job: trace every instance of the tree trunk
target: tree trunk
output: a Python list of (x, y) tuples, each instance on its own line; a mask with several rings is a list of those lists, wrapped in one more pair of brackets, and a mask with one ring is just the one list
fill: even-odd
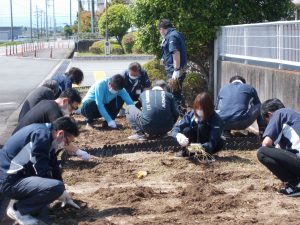
[(208, 47), (209, 49), (208, 62), (209, 60), (209, 68), (208, 85), (208, 91), (213, 99), (214, 97), (214, 41), (211, 41)]

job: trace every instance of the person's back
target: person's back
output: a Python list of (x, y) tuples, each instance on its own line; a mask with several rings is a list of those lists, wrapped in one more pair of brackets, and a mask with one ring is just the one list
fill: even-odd
[(52, 78), (53, 80), (57, 81), (57, 84), (58, 82), (60, 88), (60, 92), (62, 92), (72, 87), (72, 80), (65, 74), (60, 74), (62, 75), (57, 75)]
[[(28, 150), (30, 150), (30, 145), (40, 145), (39, 147), (41, 150), (44, 146), (44, 153), (49, 152), (51, 146), (52, 140), (51, 131), (47, 124), (32, 124), (25, 127), (16, 133), (7, 141), (3, 147), (0, 152), (0, 169), (2, 177), (9, 174), (15, 174), (17, 180), (17, 175), (20, 171), (24, 171), (25, 176), (31, 176), (35, 175), (34, 173), (30, 174), (30, 170), (26, 170), (26, 164), (31, 164), (32, 152)], [(36, 139), (33, 138), (32, 134), (36, 134)], [(35, 143), (30, 142), (34, 141)]]
[(220, 91), (218, 97), (218, 103), (217, 108), (219, 111), (218, 113), (223, 120), (234, 120), (242, 117), (247, 114), (251, 102), (253, 105), (260, 104), (257, 94), (256, 90), (251, 86), (240, 81), (235, 81), (231, 83), (224, 86)]
[(42, 100), (54, 100), (55, 98), (53, 91), (49, 88), (44, 86), (40, 86), (31, 92), (26, 99), (24, 103), (20, 112), (18, 122), (25, 116), (28, 111), (29, 111), (37, 104)]
[(286, 149), (290, 150), (297, 151), (297, 155), (300, 156), (300, 114), (291, 109), (287, 108), (284, 108), (277, 110), (274, 112), (266, 129), (263, 136), (269, 136), (273, 141), (274, 139), (274, 145), (279, 144), (282, 149)]
[(173, 95), (161, 89), (155, 89), (153, 90), (147, 90), (141, 94), (140, 99), (142, 103), (142, 111), (141, 122), (144, 128), (147, 133), (156, 134), (163, 134), (167, 132), (171, 129), (179, 115), (179, 114)]
[(47, 123), (52, 122), (58, 118), (63, 116), (63, 113), (59, 106), (56, 102), (55, 100), (42, 100), (27, 113), (19, 122), (17, 126), (13, 132), (13, 134), (15, 133), (22, 128), (28, 125), (35, 123)]
[(52, 80), (54, 80), (58, 82), (60, 89), (60, 93), (58, 93), (58, 95), (62, 92), (68, 89), (72, 88), (72, 84), (80, 85), (84, 78), (83, 72), (78, 68), (74, 67), (71, 67), (68, 72), (52, 77)]

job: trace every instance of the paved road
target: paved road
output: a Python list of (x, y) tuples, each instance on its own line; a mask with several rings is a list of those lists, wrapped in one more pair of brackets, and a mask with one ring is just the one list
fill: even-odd
[[(69, 48), (70, 49), (74, 48), (75, 44), (73, 40), (59, 40), (55, 41), (43, 42), (36, 43), (36, 42), (32, 43), (28, 43), (21, 45), (21, 44), (13, 46), (4, 46), (0, 47), (0, 56), (5, 56), (6, 54), (11, 55), (15, 55), (27, 57), (33, 57), (34, 55), (34, 49), (37, 49), (37, 57), (42, 58), (48, 58), (50, 57), (50, 51), (51, 47), (54, 50), (61, 51), (61, 49), (65, 49)], [(49, 52), (43, 55), (39, 54), (39, 52)], [(24, 52), (23, 54), (21, 53)]]
[[(32, 89), (38, 86), (60, 61), (58, 60), (31, 59), (11, 57), (0, 57), (0, 63), (1, 67), (0, 76), (0, 145), (3, 144), (9, 135), (10, 131), (6, 129), (12, 126), (16, 122), (16, 118), (12, 118), (14, 112), (19, 106)], [(11, 119), (9, 120), (10, 115)]]

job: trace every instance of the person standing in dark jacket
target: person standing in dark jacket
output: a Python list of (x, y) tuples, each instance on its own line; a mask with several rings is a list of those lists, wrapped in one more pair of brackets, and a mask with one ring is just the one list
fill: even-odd
[(125, 81), (125, 87), (124, 87), (130, 96), (133, 101), (138, 101), (136, 105), (137, 108), (141, 108), (141, 104), (139, 101), (139, 98), (141, 94), (144, 90), (145, 88), (149, 88), (151, 86), (151, 82), (146, 71), (142, 69), (140, 64), (136, 62), (134, 62), (129, 65), (128, 70), (124, 71), (125, 72), (121, 75), (124, 77)]
[(57, 75), (51, 78), (59, 83), (60, 91), (56, 97), (57, 97), (61, 94), (60, 93), (68, 89), (72, 88), (72, 84), (80, 85), (82, 82), (84, 78), (84, 74), (83, 73), (80, 69), (75, 67), (71, 67), (67, 73), (61, 75)]
[[(213, 102), (209, 94), (205, 92), (198, 94), (194, 101), (193, 107), (193, 111), (187, 112), (181, 120), (176, 124), (172, 130), (172, 136), (177, 140), (180, 145), (184, 147), (191, 143), (198, 143), (204, 148), (207, 153), (213, 154), (220, 150), (223, 146), (224, 143), (221, 137), (223, 129), (223, 122), (219, 116), (214, 110)], [(186, 155), (186, 151), (182, 151), (177, 154), (177, 156), (181, 157)]]
[(142, 106), (142, 111), (137, 108), (136, 106), (132, 105), (127, 106), (126, 111), (126, 115), (127, 119), (135, 131), (135, 134), (129, 137), (129, 139), (138, 140), (145, 140), (146, 136), (144, 135), (147, 134), (150, 136), (160, 136), (164, 135), (171, 130), (179, 115), (176, 103), (172, 94), (171, 94), (166, 91), (167, 87), (167, 83), (162, 80), (158, 81), (155, 81), (152, 90), (147, 90), (140, 95), (140, 99)]
[(187, 62), (187, 58), (185, 42), (183, 35), (174, 29), (169, 19), (161, 19), (158, 25), (159, 31), (162, 37), (164, 38), (161, 44), (162, 50), (163, 51), (162, 60), (166, 70), (168, 79), (174, 79), (177, 83), (179, 88), (177, 88), (174, 92), (171, 88), (171, 93), (173, 94), (177, 104), (180, 110), (180, 113), (183, 114), (184, 100), (182, 94), (182, 87), (185, 77), (186, 71), (185, 73)]
[(29, 94), (25, 100), (19, 115), (18, 123), (25, 115), (29, 111), (37, 104), (42, 100), (55, 100), (55, 96), (59, 93), (59, 87), (58, 83), (54, 80), (47, 80), (43, 85), (35, 89)]
[[(47, 211), (47, 206), (56, 199), (60, 199), (63, 202), (78, 208), (65, 189), (60, 170), (55, 153), (57, 145), (61, 143), (70, 144), (79, 134), (79, 130), (75, 122), (66, 116), (58, 119), (51, 124), (33, 124), (25, 127), (10, 137), (3, 147), (0, 152), (0, 193), (13, 200), (7, 209), (7, 215), (19, 224), (38, 224), (38, 220), (35, 216)], [(46, 220), (49, 218), (42, 218)]]
[(239, 76), (234, 76), (230, 79), (230, 83), (222, 87), (218, 95), (217, 105), (216, 108), (218, 113), (222, 119), (224, 123), (224, 130), (228, 131), (231, 130), (243, 130), (249, 127), (256, 119), (260, 130), (264, 130), (265, 124), (260, 114), (261, 103), (256, 90), (252, 86), (248, 85), (243, 77)]

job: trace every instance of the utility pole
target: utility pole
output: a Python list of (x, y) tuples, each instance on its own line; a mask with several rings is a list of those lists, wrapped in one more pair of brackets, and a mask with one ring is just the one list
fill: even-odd
[(70, 0), (70, 26), (72, 26), (72, 0)]
[(37, 5), (36, 6), (36, 18), (37, 22), (36, 20), (37, 24), (37, 38), (39, 41), (39, 13)]
[(79, 35), (80, 31), (80, 21), (81, 7), (80, 0), (78, 0), (78, 32), (77, 32)]
[(32, 0), (30, 0), (30, 38), (32, 43), (33, 38), (33, 34), (32, 23)]
[(106, 34), (105, 32), (106, 39), (106, 43), (108, 40), (108, 17), (107, 4), (107, 0), (105, 0), (105, 5), (106, 19)]
[(56, 35), (56, 26), (55, 11), (55, 0), (53, 0), (53, 37), (55, 41)]
[(45, 15), (46, 29), (46, 41), (50, 40), (49, 39), (48, 32), (48, 0), (45, 0), (46, 6), (45, 4), (46, 8), (45, 11), (46, 15)]
[(91, 14), (91, 32), (94, 33), (95, 33), (94, 29), (95, 21), (94, 23), (95, 17), (95, 13), (94, 4), (94, 0), (91, 0), (91, 11), (92, 9)]
[(10, 14), (11, 20), (11, 41), (14, 41), (14, 37), (13, 26), (13, 13), (12, 4), (12, 0), (10, 0), (10, 12), (11, 16)]

